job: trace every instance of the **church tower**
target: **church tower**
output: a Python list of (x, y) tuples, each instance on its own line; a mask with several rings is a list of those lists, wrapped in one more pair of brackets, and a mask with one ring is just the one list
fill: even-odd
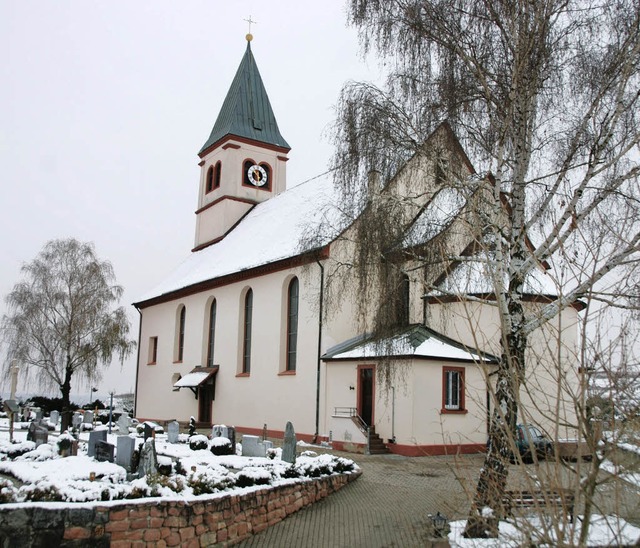
[(221, 240), (253, 206), (286, 190), (286, 164), (290, 147), (281, 135), (250, 46), (252, 35), (248, 33), (246, 50), (209, 137), (199, 153), (201, 171), (196, 218), (195, 251)]

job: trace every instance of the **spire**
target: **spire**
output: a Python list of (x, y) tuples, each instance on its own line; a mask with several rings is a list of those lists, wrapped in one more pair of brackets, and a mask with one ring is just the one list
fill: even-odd
[(233, 135), (247, 138), (264, 143), (290, 149), (289, 145), (281, 135), (250, 46), (252, 36), (248, 33), (246, 51), (227, 94), (210, 136), (200, 151), (200, 155), (208, 148), (226, 135)]

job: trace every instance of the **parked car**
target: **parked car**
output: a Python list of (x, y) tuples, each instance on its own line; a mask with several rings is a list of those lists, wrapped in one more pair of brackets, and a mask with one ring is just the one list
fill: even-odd
[(547, 458), (554, 453), (552, 441), (545, 437), (541, 431), (537, 427), (530, 425), (525, 425), (519, 424), (516, 428), (516, 447), (523, 460), (531, 460), (531, 449), (535, 449), (538, 458)]
[[(530, 425), (524, 425), (520, 424), (516, 426), (516, 433), (515, 446), (523, 461), (531, 461), (531, 447), (535, 449), (538, 458), (548, 458), (554, 454), (554, 447), (552, 441), (545, 437), (537, 427)], [(515, 456), (511, 454), (511, 462), (515, 462)], [(489, 448), (490, 439), (487, 442), (487, 451)]]

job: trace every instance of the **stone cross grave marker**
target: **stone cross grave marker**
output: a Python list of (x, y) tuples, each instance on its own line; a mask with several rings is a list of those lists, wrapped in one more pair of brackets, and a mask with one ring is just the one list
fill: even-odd
[(128, 415), (126, 414), (122, 414), (119, 418), (117, 423), (120, 434), (122, 434), (126, 435), (129, 433), (130, 419)]
[(174, 420), (168, 424), (167, 429), (167, 434), (168, 442), (173, 444), (178, 443), (180, 426), (178, 422)]
[(155, 440), (152, 438), (146, 440), (142, 446), (140, 452), (140, 458), (138, 470), (139, 476), (141, 477), (152, 474), (156, 474), (158, 469), (156, 448), (155, 447)]
[(154, 437), (154, 429), (150, 424), (146, 423), (144, 423), (144, 439), (145, 441), (149, 439)]
[(110, 462), (114, 462), (114, 452), (115, 446), (105, 441), (98, 441), (95, 446), (96, 456), (96, 460), (101, 461)]
[(135, 450), (135, 439), (127, 435), (117, 437), (116, 458), (116, 464), (120, 465), (130, 472), (133, 454)]
[(107, 438), (107, 430), (97, 430), (89, 433), (89, 438), (87, 454), (90, 457), (96, 457), (96, 444), (100, 441), (106, 442)]
[(296, 457), (296, 437), (295, 432), (293, 426), (291, 422), (287, 422), (285, 429), (284, 441), (283, 443), (282, 460), (291, 463), (295, 463)]

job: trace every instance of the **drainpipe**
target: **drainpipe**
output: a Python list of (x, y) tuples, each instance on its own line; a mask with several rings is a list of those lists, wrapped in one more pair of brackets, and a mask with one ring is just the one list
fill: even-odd
[(318, 259), (317, 263), (320, 268), (320, 287), (319, 304), (318, 327), (317, 369), (316, 378), (316, 402), (315, 425), (315, 432), (314, 436), (316, 442), (319, 435), (320, 405), (320, 389), (321, 371), (322, 339), (323, 306), (324, 294), (324, 267)]
[(392, 443), (395, 443), (395, 387), (391, 387), (392, 393), (392, 435), (391, 439)]
[(137, 406), (138, 386), (139, 368), (139, 364), (141, 341), (141, 334), (142, 314), (140, 309), (134, 303), (134, 306), (138, 312), (140, 317), (139, 320), (139, 325), (138, 342), (136, 364), (136, 374), (134, 394), (134, 402), (133, 417), (135, 418), (137, 415)]

